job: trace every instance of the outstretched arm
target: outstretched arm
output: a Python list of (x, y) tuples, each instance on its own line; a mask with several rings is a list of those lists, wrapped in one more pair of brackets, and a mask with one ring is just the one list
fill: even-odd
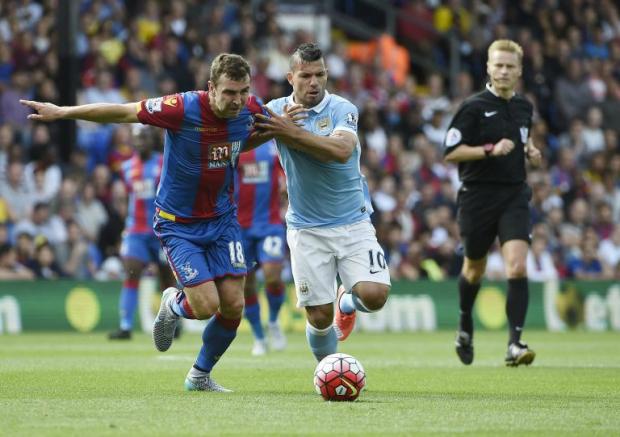
[(49, 122), (61, 119), (72, 119), (83, 120), (102, 123), (135, 123), (139, 122), (137, 115), (139, 107), (137, 102), (123, 104), (97, 103), (74, 106), (58, 106), (53, 104), (27, 100), (20, 100), (20, 103), (33, 109), (35, 113), (29, 115), (28, 119), (39, 121)]
[(347, 162), (353, 152), (357, 143), (357, 137), (350, 132), (342, 130), (336, 130), (330, 136), (326, 137), (315, 135), (300, 127), (290, 117), (277, 115), (269, 108), (265, 107), (269, 113), (270, 117), (260, 114), (256, 114), (257, 122), (255, 126), (265, 134), (269, 134), (286, 143), (288, 147), (304, 152), (323, 162), (336, 161), (342, 163)]

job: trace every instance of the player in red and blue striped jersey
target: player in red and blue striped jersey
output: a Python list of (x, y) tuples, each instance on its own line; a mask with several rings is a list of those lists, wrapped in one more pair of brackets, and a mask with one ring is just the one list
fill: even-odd
[(154, 200), (161, 173), (163, 161), (163, 156), (160, 152), (154, 151), (156, 140), (154, 131), (149, 128), (143, 128), (134, 137), (134, 153), (130, 158), (122, 162), (120, 168), (120, 174), (129, 194), (127, 215), (121, 248), (121, 256), (123, 260), (125, 275), (119, 301), (120, 328), (109, 334), (109, 338), (115, 340), (130, 339), (138, 300), (138, 288), (141, 276), (144, 270), (150, 263), (159, 264), (158, 269), (161, 285), (165, 287), (176, 285), (164, 256), (158, 239), (153, 232), (153, 218), (155, 214)]
[(238, 207), (238, 217), (242, 232), (248, 273), (245, 285), (245, 317), (250, 323), (255, 340), (252, 350), (252, 355), (264, 355), (267, 351), (267, 345), (261, 321), (256, 281), (256, 270), (260, 265), (264, 275), (266, 292), (269, 308), (269, 331), (271, 349), (280, 350), (286, 348), (286, 339), (278, 323), (278, 315), (285, 297), (285, 288), (281, 276), (285, 250), (285, 234), (281, 211), (281, 197), (285, 184), (283, 171), (278, 158), (275, 142), (271, 140), (255, 149), (241, 155), (235, 188)]
[(156, 212), (154, 227), (177, 279), (184, 289), (169, 288), (164, 291), (161, 306), (153, 327), (154, 344), (159, 351), (166, 351), (171, 345), (178, 318), (210, 319), (202, 335), (203, 345), (185, 380), (186, 390), (228, 391), (211, 378), (210, 372), (235, 338), (244, 307), (243, 287), (246, 265), (234, 199), (234, 174), (240, 152), (264, 143), (269, 138), (253, 129), (254, 114), (262, 111), (260, 104), (250, 93), (250, 66), (240, 55), (220, 54), (212, 62), (208, 90), (188, 92), (126, 104), (99, 103), (67, 107), (59, 107), (53, 104), (22, 100), (23, 104), (37, 112), (28, 116), (32, 120), (51, 121), (59, 119), (79, 119), (103, 123), (120, 122), (148, 124), (165, 128), (163, 169), (155, 200)]

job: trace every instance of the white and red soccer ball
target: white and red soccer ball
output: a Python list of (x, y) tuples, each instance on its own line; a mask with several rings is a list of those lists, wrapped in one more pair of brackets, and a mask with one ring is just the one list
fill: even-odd
[(355, 401), (365, 386), (366, 378), (364, 368), (357, 359), (349, 355), (341, 353), (336, 353), (327, 356), (320, 361), (317, 366), (314, 373), (314, 385), (316, 390), (325, 400), (336, 401)]

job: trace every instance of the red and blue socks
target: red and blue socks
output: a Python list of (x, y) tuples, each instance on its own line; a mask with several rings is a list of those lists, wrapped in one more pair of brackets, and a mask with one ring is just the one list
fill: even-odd
[(227, 319), (218, 311), (209, 321), (203, 332), (202, 338), (203, 344), (194, 366), (199, 370), (209, 373), (217, 362), (226, 351), (236, 336), (238, 327), (240, 323), (241, 319)]
[(126, 331), (131, 331), (133, 327), (133, 322), (138, 302), (138, 292), (139, 280), (126, 279), (123, 283), (120, 296), (119, 303), (120, 329)]

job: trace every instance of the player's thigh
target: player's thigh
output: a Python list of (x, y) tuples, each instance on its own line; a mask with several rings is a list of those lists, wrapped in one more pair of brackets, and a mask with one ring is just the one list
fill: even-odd
[(186, 286), (183, 290), (196, 317), (201, 320), (212, 316), (217, 310), (220, 305), (218, 290), (214, 281), (210, 280), (193, 286)]
[(315, 306), (327, 304), (333, 302), (336, 296), (336, 261), (335, 254), (326, 241), (315, 229), (288, 229), (287, 234), (287, 240), (289, 247), (291, 259), (291, 267), (296, 290), (298, 307)]
[(252, 270), (247, 273), (245, 280), (244, 287), (244, 294), (245, 298), (249, 298), (257, 294), (257, 285), (256, 274), (255, 270)]
[(527, 276), (527, 268), (526, 263), (529, 246), (528, 242), (520, 239), (508, 240), (502, 245), (501, 249), (507, 276), (509, 279), (523, 277)]
[(244, 305), (244, 277), (238, 277), (226, 276), (226, 277), (218, 279), (215, 282), (217, 288), (220, 304), (220, 312), (227, 318), (236, 318), (241, 317)]
[(361, 282), (368, 283), (365, 288), (371, 287), (375, 283), (382, 284), (388, 287), (391, 285), (389, 271), (383, 250), (377, 241), (375, 229), (370, 222), (362, 222), (348, 227), (348, 236), (337, 243), (339, 244), (338, 251), (337, 270), (343, 285), (347, 290), (353, 288), (356, 284)]
[(266, 285), (273, 284), (281, 281), (281, 277), (283, 266), (283, 262), (264, 262), (261, 266), (263, 272), (264, 278)]

